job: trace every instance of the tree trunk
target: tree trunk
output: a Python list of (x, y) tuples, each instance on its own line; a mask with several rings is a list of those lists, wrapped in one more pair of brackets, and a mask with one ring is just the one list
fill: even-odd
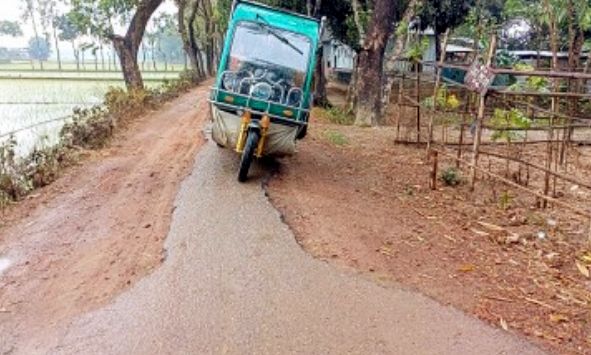
[(316, 105), (324, 107), (328, 106), (330, 104), (327, 97), (327, 92), (326, 88), (327, 82), (325, 71), (323, 63), (323, 45), (318, 50), (314, 77), (315, 83), (315, 94), (314, 101)]
[(59, 42), (56, 27), (52, 25), (54, 42), (55, 43), (56, 53), (58, 64), (58, 68), (60, 72), (62, 70), (62, 66), (61, 55), (59, 47)]
[(371, 20), (370, 20), (364, 44), (359, 54), (357, 86), (357, 108), (355, 124), (361, 126), (370, 126), (375, 125), (381, 122), (382, 114), (382, 92), (384, 65), (384, 56), (389, 36), (393, 29), (393, 25), (397, 8), (397, 2), (389, 0), (376, 0)]
[(215, 32), (215, 25), (213, 21), (213, 11), (210, 0), (203, 0), (200, 1), (202, 8), (205, 32), (205, 41), (204, 45), (205, 55), (205, 61), (207, 74), (211, 76), (215, 75), (216, 70), (215, 65), (215, 42), (214, 38)]
[(96, 49), (93, 50), (94, 62), (95, 68), (95, 72), (98, 72), (98, 57)]
[(100, 47), (101, 64), (101, 68), (104, 72), (105, 70), (105, 60), (103, 44), (101, 42)]
[(307, 15), (311, 17), (317, 17), (320, 12), (322, 3), (322, 0), (306, 0), (306, 5)]
[(188, 0), (177, 0), (177, 4), (179, 8), (178, 19), (179, 32), (183, 43), (183, 48), (188, 58), (191, 69), (194, 73), (193, 76), (193, 80), (197, 81), (201, 79), (205, 76), (203, 69), (203, 64), (201, 60), (201, 52), (196, 42), (195, 38), (194, 27), (197, 16), (197, 13), (199, 2), (194, 2), (189, 9), (189, 15), (185, 22), (185, 11), (188, 5)]
[(358, 54), (355, 58), (355, 62), (352, 73), (351, 80), (347, 89), (346, 102), (347, 112), (353, 112), (356, 110), (357, 102), (357, 90), (359, 59)]
[(137, 52), (134, 52), (131, 46), (127, 45), (124, 39), (118, 38), (112, 39), (119, 58), (121, 67), (126, 85), (129, 90), (139, 90), (143, 89), (143, 79), (137, 61)]
[(156, 57), (155, 55), (156, 53), (155, 48), (155, 44), (152, 44), (151, 47), (151, 55), (153, 71), (157, 71), (158, 70), (157, 67)]
[(119, 57), (124, 78), (127, 88), (132, 90), (143, 89), (144, 87), (142, 76), (137, 60), (139, 48), (143, 39), (146, 26), (152, 15), (164, 0), (145, 0), (140, 2), (124, 37), (115, 35), (111, 36), (115, 49)]
[[(30, 13), (28, 14), (30, 15), (33, 27), (33, 29), (36, 41), (40, 40), (41, 39), (39, 36), (36, 19), (35, 16), (34, 12), (34, 8), (31, 6), (29, 9)], [(43, 61), (40, 57), (39, 59), (40, 69), (43, 70), (44, 70), (44, 66)]]
[(145, 44), (142, 40), (141, 49), (142, 55), (142, 59), (141, 66), (142, 70), (145, 70), (146, 56), (147, 58), (146, 48)]
[(361, 17), (363, 10), (360, 3), (359, 4), (359, 0), (352, 0), (352, 4), (354, 19), (354, 21), (356, 25), (357, 30), (359, 39), (359, 46), (362, 47), (364, 46), (365, 38), (366, 37), (365, 28), (361, 20)]
[(73, 54), (75, 58), (76, 65), (77, 71), (80, 71), (80, 58), (79, 51), (76, 47), (76, 45), (74, 41), (71, 42), (72, 46)]

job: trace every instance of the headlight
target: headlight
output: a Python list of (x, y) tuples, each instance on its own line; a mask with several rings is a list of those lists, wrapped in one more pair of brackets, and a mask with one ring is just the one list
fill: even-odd
[(228, 91), (232, 91), (234, 90), (235, 82), (235, 76), (230, 74), (224, 76), (222, 81), (223, 83), (224, 89)]
[(267, 83), (258, 83), (252, 88), (251, 92), (251, 96), (252, 96), (257, 99), (264, 100), (269, 100), (272, 94), (273, 89), (271, 85)]

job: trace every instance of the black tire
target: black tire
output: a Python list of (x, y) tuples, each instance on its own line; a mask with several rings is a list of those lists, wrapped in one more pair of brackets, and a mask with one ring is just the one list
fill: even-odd
[(254, 158), (255, 152), (258, 146), (259, 138), (258, 132), (252, 131), (248, 133), (248, 135), (244, 150), (241, 159), (239, 172), (238, 179), (239, 182), (246, 182), (248, 178), (248, 174), (251, 165)]
[(297, 140), (301, 140), (305, 138), (307, 136), (307, 132), (308, 126), (306, 125), (302, 127), (298, 133), (296, 138)]

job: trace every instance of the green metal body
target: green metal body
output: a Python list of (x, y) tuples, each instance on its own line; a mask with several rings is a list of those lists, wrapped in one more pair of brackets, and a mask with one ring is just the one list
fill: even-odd
[[(237, 2), (230, 19), (220, 60), (215, 86), (212, 92), (211, 102), (223, 106), (231, 102), (231, 106), (250, 109), (256, 112), (264, 112), (275, 118), (279, 118), (296, 123), (307, 121), (307, 114), (303, 114), (308, 111), (312, 103), (311, 89), (316, 62), (317, 49), (319, 45), (321, 25), (318, 20), (286, 11), (273, 8), (253, 2), (241, 0)], [(222, 75), (228, 66), (229, 57), (236, 28), (241, 22), (249, 22), (260, 23), (281, 30), (292, 32), (306, 37), (311, 42), (310, 54), (307, 60), (308, 65), (304, 82), (302, 87), (303, 97), (302, 103), (297, 109), (281, 104), (247, 97), (242, 95), (217, 89), (222, 87)], [(285, 112), (292, 112), (287, 116)]]

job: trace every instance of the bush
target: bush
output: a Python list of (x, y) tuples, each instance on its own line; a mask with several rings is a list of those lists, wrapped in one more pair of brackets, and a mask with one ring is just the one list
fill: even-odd
[(154, 106), (153, 102), (154, 94), (152, 91), (143, 89), (136, 89), (128, 90), (116, 87), (110, 87), (105, 96), (104, 105), (109, 113), (126, 118), (144, 112), (146, 108)]
[(104, 147), (112, 135), (115, 128), (115, 123), (114, 116), (107, 111), (104, 107), (98, 106), (87, 109), (75, 109), (72, 122), (64, 125), (60, 133), (61, 140), (66, 147), (81, 147), (91, 149), (95, 149)]
[(440, 176), (440, 178), (444, 183), (447, 186), (457, 186), (461, 184), (463, 180), (462, 181), (461, 173), (459, 170), (454, 167), (446, 167), (442, 172)]

